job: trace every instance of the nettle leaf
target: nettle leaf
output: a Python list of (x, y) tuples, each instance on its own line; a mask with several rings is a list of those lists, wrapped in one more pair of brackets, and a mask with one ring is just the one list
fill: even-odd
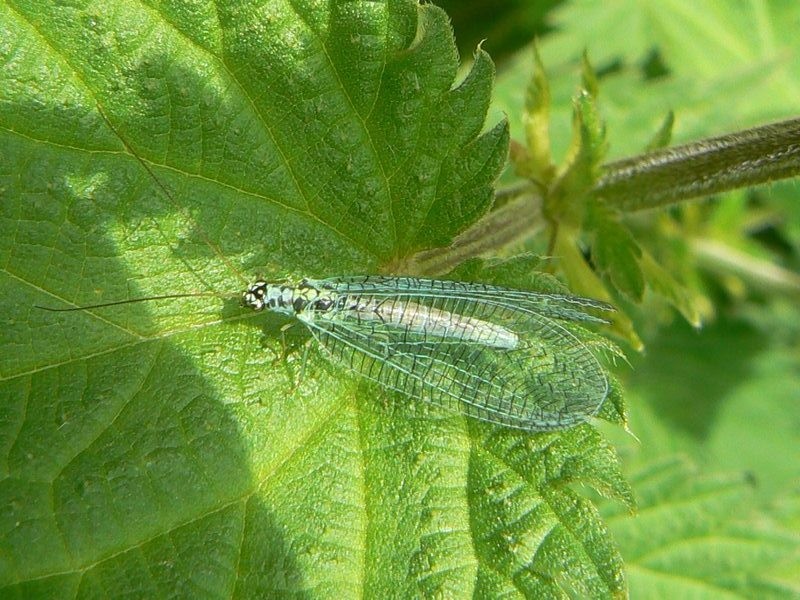
[[(538, 46), (551, 73), (563, 75), (552, 79), (554, 115), (552, 136), (555, 142), (569, 135), (563, 121), (567, 110), (558, 113), (557, 107), (564, 106), (575, 88), (567, 66), (574, 64), (586, 50), (604, 76), (601, 81), (604, 113), (607, 119), (611, 158), (638, 154), (646, 138), (642, 133), (652, 130), (669, 110), (676, 113), (675, 141), (687, 141), (781, 119), (796, 111), (796, 94), (794, 88), (800, 69), (798, 61), (786, 61), (784, 57), (797, 55), (798, 40), (793, 27), (786, 25), (796, 20), (796, 4), (771, 3), (766, 6), (756, 0), (743, 0), (734, 11), (725, 1), (707, 0), (690, 5), (626, 1), (607, 4), (584, 0), (561, 4), (549, 17), (554, 33)], [(653, 77), (646, 67), (655, 57), (662, 67), (662, 76)], [(517, 129), (512, 117), (512, 131)]]
[(683, 597), (704, 598), (780, 598), (795, 597), (798, 591), (786, 574), (798, 564), (797, 536), (770, 522), (752, 504), (752, 487), (743, 478), (700, 476), (685, 460), (673, 458), (650, 464), (633, 478), (640, 500), (639, 512), (634, 518), (614, 510), (604, 512), (625, 556), (632, 597), (643, 598)]
[[(597, 179), (601, 162), (606, 153), (605, 127), (600, 116), (595, 98), (584, 90), (574, 98), (573, 127), (573, 140), (562, 172), (554, 183), (547, 197), (545, 209), (551, 219), (576, 228), (581, 226), (585, 215), (585, 207), (589, 192)], [(584, 70), (585, 77), (591, 72), (586, 62)]]
[(592, 257), (599, 271), (605, 275), (616, 289), (635, 301), (640, 301), (644, 292), (644, 278), (640, 264), (642, 251), (630, 231), (615, 214), (600, 203), (593, 203), (586, 225), (594, 234), (592, 249)]
[(701, 301), (689, 291), (687, 287), (679, 282), (646, 251), (641, 249), (641, 256), (639, 262), (641, 272), (651, 289), (665, 299), (682, 314), (685, 319), (694, 327), (699, 327), (702, 323), (701, 315), (702, 307)]
[[(306, 344), (308, 336), (276, 316), (244, 314), (235, 298), (254, 270), (268, 277), (370, 273), (415, 250), (444, 244), (486, 211), (508, 146), (505, 122), (483, 130), (494, 68), (481, 50), (464, 81), (455, 83), (458, 62), (448, 21), (441, 9), (412, 2), (268, 3), (216, 2), (212, 11), (190, 4), (117, 1), (99, 4), (19, 2), (0, 4), (0, 248), (3, 294), (0, 366), (0, 581), (4, 595), (274, 597), (289, 596), (472, 596), (493, 590), (603, 596), (624, 594), (620, 557), (595, 509), (571, 488), (579, 482), (630, 505), (630, 495), (612, 450), (590, 425), (548, 435), (527, 435), (497, 429), (386, 393), (326, 363)], [(196, 290), (225, 295), (133, 304), (61, 314), (39, 311), (34, 305), (61, 307)]]

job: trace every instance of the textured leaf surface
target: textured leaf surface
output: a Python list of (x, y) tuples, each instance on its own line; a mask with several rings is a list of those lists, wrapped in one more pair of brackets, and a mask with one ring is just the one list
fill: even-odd
[(630, 580), (631, 596), (637, 598), (687, 597), (700, 598), (795, 598), (800, 591), (782, 572), (789, 565), (796, 565), (800, 554), (800, 537), (782, 531), (762, 518), (760, 522), (753, 518), (752, 489), (742, 478), (701, 477), (683, 460), (667, 459), (648, 465), (633, 478), (640, 498), (640, 511), (636, 516), (607, 514), (609, 524), (622, 548)]
[[(308, 338), (276, 317), (244, 315), (235, 302), (206, 297), (59, 314), (41, 312), (32, 305), (69, 306), (157, 294), (211, 290), (235, 295), (254, 269), (267, 276), (364, 274), (416, 249), (444, 244), (486, 210), (508, 143), (505, 123), (483, 130), (494, 68), (481, 51), (463, 82), (454, 82), (458, 63), (448, 22), (441, 10), (411, 2), (257, 3), (216, 2), (213, 9), (191, 3), (96, 2), (48, 3), (8, 0), (0, 4), (0, 251), (3, 295), (0, 366), (0, 580), (3, 596), (70, 596), (345, 597), (527, 595), (619, 596), (624, 591), (620, 558), (593, 506), (570, 487), (582, 483), (629, 504), (631, 499), (611, 449), (588, 424), (561, 434), (527, 436), (482, 426), (362, 385), (301, 349)], [(114, 130), (123, 137), (176, 198), (167, 200)]]
[[(680, 1), (664, 2), (657, 0), (598, 3), (588, 0), (564, 2), (548, 19), (555, 32), (540, 42), (539, 49), (551, 79), (554, 157), (559, 161), (570, 142), (569, 102), (575, 91), (575, 72), (585, 51), (602, 74), (600, 103), (608, 124), (609, 160), (639, 153), (670, 111), (676, 114), (674, 142), (679, 143), (784, 118), (796, 113), (796, 83), (800, 70), (796, 4), (746, 0), (733, 7), (724, 0), (703, 0), (688, 4)], [(531, 52), (522, 52), (515, 67), (507, 68), (495, 94), (497, 114), (509, 114), (515, 138), (521, 139), (521, 124), (515, 120), (523, 103), (524, 90), (533, 68)], [(646, 63), (656, 59), (666, 71), (665, 76), (644, 80)]]

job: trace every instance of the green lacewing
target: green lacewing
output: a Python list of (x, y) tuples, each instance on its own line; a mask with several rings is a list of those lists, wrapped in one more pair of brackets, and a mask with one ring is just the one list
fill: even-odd
[[(611, 305), (591, 299), (561, 294), (540, 293), (476, 283), (408, 277), (372, 276), (347, 276), (304, 280), (291, 284), (256, 281), (243, 292), (242, 305), (256, 311), (270, 310), (297, 318), (308, 328), (327, 358), (390, 390), (458, 411), (479, 420), (528, 431), (558, 430), (581, 423), (597, 413), (610, 389), (603, 367), (588, 347), (561, 322), (607, 322), (587, 311), (614, 311)], [(109, 126), (160, 187), (173, 206), (177, 204), (143, 159), (133, 150), (101, 111)], [(193, 294), (174, 294), (57, 310), (79, 310), (146, 300), (219, 294), (204, 292)], [(231, 267), (204, 234), (205, 242)]]
[(614, 310), (610, 305), (598, 301), (566, 295), (539, 293), (474, 283), (405, 277), (355, 276), (316, 280), (306, 279), (294, 286), (257, 281), (243, 294), (243, 305), (256, 310), (270, 310), (293, 316), (306, 325), (330, 359), (391, 390), (460, 411), (476, 419), (530, 431), (562, 429), (586, 420), (598, 411), (610, 388), (602, 367), (588, 347), (558, 321), (601, 321), (584, 310)]

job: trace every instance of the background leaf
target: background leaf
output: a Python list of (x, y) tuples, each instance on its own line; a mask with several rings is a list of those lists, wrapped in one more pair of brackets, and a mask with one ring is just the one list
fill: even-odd
[(640, 263), (642, 252), (629, 230), (618, 220), (614, 214), (601, 205), (597, 205), (593, 207), (588, 228), (594, 232), (594, 242), (592, 246), (592, 257), (599, 271), (608, 277), (614, 287), (621, 293), (632, 299), (640, 301), (644, 290), (644, 280)]
[[(644, 343), (643, 355), (630, 354), (631, 370), (620, 369), (634, 439), (615, 429), (606, 431), (619, 450), (626, 473), (633, 473), (633, 488), (643, 513), (649, 509), (642, 482), (635, 476), (676, 455), (689, 456), (704, 480), (749, 481), (751, 501), (738, 524), (752, 535), (766, 521), (797, 550), (798, 461), (796, 432), (800, 414), (796, 391), (800, 342), (796, 279), (799, 268), (797, 183), (791, 180), (755, 190), (744, 190), (658, 212), (625, 216), (625, 223), (642, 250), (641, 264), (647, 284), (640, 306), (621, 299), (620, 310), (631, 318)], [(599, 109), (605, 121), (610, 160), (638, 153), (661, 127), (666, 115), (675, 112), (673, 138), (678, 144), (796, 115), (796, 79), (800, 45), (793, 31), (800, 15), (795, 4), (744, 2), (735, 7), (713, 0), (685, 4), (623, 3), (605, 5), (577, 0), (563, 3), (548, 19), (555, 30), (536, 45), (549, 76), (552, 111), (550, 135), (556, 160), (565, 154), (570, 141), (570, 100), (574, 95), (586, 49), (599, 74)], [(674, 575), (687, 563), (677, 560), (655, 572), (641, 567), (630, 549), (641, 548), (654, 539), (647, 521), (625, 520), (626, 538), (619, 543), (629, 567), (631, 591), (637, 598), (687, 594), (684, 583), (710, 589), (714, 598), (726, 593), (736, 597), (797, 596), (800, 585), (796, 552), (780, 569), (780, 586), (759, 588), (759, 582), (774, 581), (775, 573), (742, 549), (729, 553), (719, 537), (719, 554), (686, 553), (708, 566), (708, 572), (687, 581)], [(526, 86), (534, 71), (532, 48), (519, 54), (498, 80), (494, 109), (510, 116), (512, 139), (524, 140), (522, 116)], [(564, 268), (576, 268), (585, 248), (560, 244), (554, 253)], [(739, 568), (740, 585), (716, 585), (730, 573), (727, 557)], [(724, 531), (712, 522), (696, 521), (696, 533)], [(535, 252), (547, 247), (546, 235), (525, 246)], [(675, 306), (692, 325), (679, 321), (663, 300)], [(620, 534), (620, 525), (610, 521), (613, 532)], [(586, 271), (569, 276), (579, 282)], [(693, 532), (678, 543), (688, 545)]]
[[(545, 21), (554, 32), (539, 43), (540, 53), (550, 78), (553, 111), (551, 137), (557, 162), (562, 157), (570, 141), (570, 103), (583, 54), (587, 52), (600, 76), (600, 104), (608, 127), (609, 161), (640, 152), (671, 110), (676, 115), (672, 143), (682, 143), (792, 116), (796, 108), (795, 84), (800, 67), (795, 59), (798, 43), (793, 29), (800, 18), (793, 3), (746, 1), (734, 8), (722, 0), (705, 0), (693, 3), (621, 2), (605, 5), (583, 0), (562, 3)], [(493, 104), (497, 114), (509, 114), (512, 132), (521, 132), (521, 120), (525, 89), (532, 72), (532, 53), (522, 50), (499, 79)], [(658, 74), (651, 67), (653, 61), (661, 65)]]
[(705, 477), (698, 475), (686, 460), (665, 458), (644, 468), (633, 476), (641, 500), (640, 511), (635, 518), (610, 512), (606, 515), (610, 526), (622, 548), (630, 578), (631, 596), (638, 598), (658, 598), (675, 595), (703, 598), (794, 598), (798, 590), (784, 576), (782, 569), (797, 562), (798, 539), (763, 520), (753, 520), (752, 490), (745, 480), (728, 477)]

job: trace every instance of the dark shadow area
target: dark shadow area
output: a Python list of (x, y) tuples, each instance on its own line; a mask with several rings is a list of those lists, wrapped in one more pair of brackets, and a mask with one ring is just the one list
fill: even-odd
[(275, 521), (271, 509), (260, 501), (252, 501), (248, 504), (247, 527), (243, 536), (243, 546), (241, 550), (241, 564), (258, 565), (259, 569), (253, 569), (241, 574), (232, 597), (250, 598), (306, 600), (314, 597), (305, 587), (304, 577), (295, 559), (295, 554), (281, 534), (282, 529)]
[(720, 315), (717, 321), (700, 330), (695, 330), (682, 319), (676, 318), (672, 325), (661, 330), (657, 338), (646, 341), (646, 353), (642, 356), (633, 358), (633, 370), (629, 383), (631, 389), (639, 387), (639, 395), (651, 403), (656, 413), (676, 427), (685, 431), (700, 440), (705, 438), (726, 395), (749, 377), (752, 362), (765, 347), (767, 343), (759, 332), (747, 324)]
[[(4, 324), (7, 339), (13, 340), (21, 362), (7, 362), (0, 392), (10, 407), (21, 407), (1, 430), (8, 475), (0, 481), (0, 497), (5, 507), (0, 545), (4, 557), (0, 596), (60, 596), (72, 570), (81, 571), (79, 593), (113, 597), (130, 591), (133, 579), (157, 596), (172, 594), (200, 576), (226, 590), (225, 574), (208, 570), (238, 563), (240, 576), (264, 570), (265, 564), (238, 562), (243, 515), (227, 514), (210, 529), (204, 525), (253, 488), (248, 451), (229, 399), (219, 398), (218, 388), (197, 370), (196, 358), (166, 339), (135, 339), (130, 330), (156, 331), (148, 302), (86, 312), (50, 313), (15, 303), (17, 318)], [(144, 216), (157, 222), (167, 213), (148, 176), (133, 158), (43, 142), (7, 131), (2, 133), (11, 162), (0, 178), (3, 195), (0, 216), (4, 234), (15, 239), (1, 254), (11, 287), (4, 298), (65, 306), (100, 292), (102, 301), (137, 297), (136, 277), (119, 258), (122, 252), (135, 252)], [(266, 566), (279, 564), (294, 588), (302, 588), (302, 578), (280, 530), (272, 529), (267, 508), (260, 509), (258, 539), (244, 542), (259, 545)], [(245, 321), (272, 334), (287, 321), (277, 316)], [(244, 311), (237, 297), (224, 302), (220, 316), (231, 319)], [(179, 255), (187, 250), (182, 244), (164, 240)], [(17, 106), (17, 110), (37, 114), (41, 106)], [(96, 122), (76, 123), (76, 129), (98, 127)]]
[(552, 29), (547, 23), (548, 14), (560, 4), (562, 0), (547, 0), (535, 2), (528, 0), (502, 0), (498, 1), (476, 0), (436, 0), (434, 3), (446, 11), (452, 22), (461, 57), (470, 57), (480, 43), (491, 54), (496, 63), (502, 67), (503, 62), (509, 59), (520, 49), (531, 42), (537, 36), (545, 35)]

